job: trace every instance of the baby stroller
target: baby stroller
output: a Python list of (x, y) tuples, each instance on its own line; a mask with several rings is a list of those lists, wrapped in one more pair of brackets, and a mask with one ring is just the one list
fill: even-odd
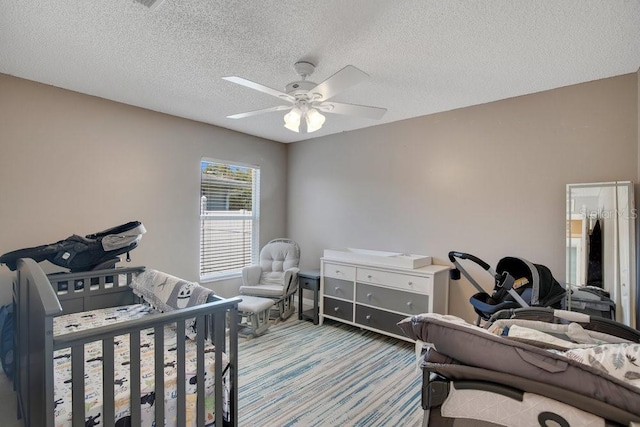
[[(452, 251), (447, 255), (455, 267), (450, 273), (451, 280), (459, 280), (461, 273), (479, 291), (470, 298), (470, 302), (478, 316), (477, 325), (482, 320), (487, 320), (500, 310), (535, 306), (561, 308), (565, 294), (565, 290), (557, 281), (546, 266), (532, 263), (524, 259), (515, 257), (505, 257), (498, 262), (495, 272), (487, 263), (476, 257), (466, 253)], [(473, 261), (494, 277), (495, 285), (491, 295), (487, 293), (477, 281), (463, 268), (457, 259)]]
[(119, 255), (126, 253), (126, 261), (130, 261), (129, 252), (136, 248), (146, 230), (141, 222), (133, 221), (106, 230), (84, 236), (73, 235), (63, 240), (54, 243), (12, 251), (0, 256), (0, 264), (5, 264), (13, 272), (17, 267), (17, 260), (21, 258), (32, 258), (37, 262), (48, 261), (54, 264), (68, 269), (72, 272), (80, 272), (114, 268), (116, 263), (120, 261)]

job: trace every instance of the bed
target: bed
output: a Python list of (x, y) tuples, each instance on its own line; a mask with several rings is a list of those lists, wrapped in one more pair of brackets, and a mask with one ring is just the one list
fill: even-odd
[(18, 402), (18, 416), (24, 420), (26, 426), (122, 426), (169, 425), (184, 426), (237, 425), (238, 414), (237, 323), (239, 298), (224, 299), (209, 295), (204, 303), (161, 313), (133, 292), (132, 283), (146, 271), (141, 267), (46, 275), (33, 259), (20, 259), (13, 291), (16, 314), (16, 373), (14, 381)]

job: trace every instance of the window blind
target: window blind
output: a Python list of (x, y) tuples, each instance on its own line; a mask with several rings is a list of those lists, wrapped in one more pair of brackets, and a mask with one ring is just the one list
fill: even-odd
[(259, 217), (258, 210), (259, 168), (232, 164), (218, 161), (204, 160), (201, 163), (201, 197), (200, 216), (201, 220), (200, 273), (201, 279), (221, 277), (239, 273), (242, 268), (252, 264), (256, 258)]

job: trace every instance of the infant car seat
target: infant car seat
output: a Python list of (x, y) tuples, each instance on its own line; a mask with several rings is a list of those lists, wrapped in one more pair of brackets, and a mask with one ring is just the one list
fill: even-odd
[[(565, 290), (553, 276), (551, 272), (546, 266), (532, 263), (523, 258), (511, 257), (502, 258), (498, 263), (495, 272), (487, 263), (472, 255), (464, 253), (451, 251), (448, 258), (454, 263), (455, 267), (451, 272), (452, 281), (459, 279), (461, 272), (479, 292), (470, 297), (470, 302), (480, 319), (488, 320), (492, 315), (501, 310), (533, 306), (561, 308), (565, 294)], [(456, 258), (469, 260), (479, 265), (494, 277), (495, 285), (491, 294), (487, 293), (462, 267)]]

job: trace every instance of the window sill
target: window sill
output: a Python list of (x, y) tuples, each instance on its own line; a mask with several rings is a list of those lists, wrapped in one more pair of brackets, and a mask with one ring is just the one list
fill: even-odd
[(228, 280), (237, 279), (242, 277), (242, 273), (240, 272), (235, 272), (233, 273), (229, 273), (212, 276), (207, 276), (201, 277), (199, 282), (200, 284), (213, 283)]

